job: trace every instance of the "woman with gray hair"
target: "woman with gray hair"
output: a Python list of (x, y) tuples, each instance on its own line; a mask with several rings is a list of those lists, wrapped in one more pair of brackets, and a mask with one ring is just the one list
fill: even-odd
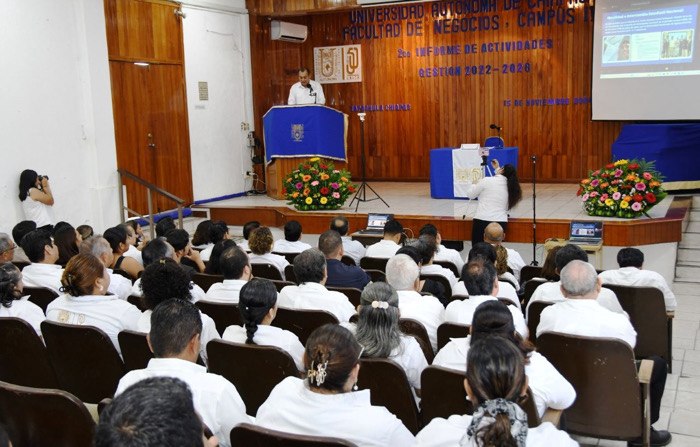
[(394, 361), (400, 365), (404, 370), (416, 396), (420, 397), (420, 378), (422, 371), (429, 365), (417, 341), (414, 337), (403, 334), (399, 327), (399, 321), (400, 315), (398, 294), (392, 286), (383, 282), (369, 284), (362, 292), (358, 323), (355, 330), (355, 334), (358, 341), (364, 348), (363, 357), (376, 358), (386, 358)]

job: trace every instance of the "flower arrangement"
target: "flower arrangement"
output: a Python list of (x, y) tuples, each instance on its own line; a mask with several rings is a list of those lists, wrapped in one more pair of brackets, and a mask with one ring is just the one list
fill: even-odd
[(331, 210), (340, 208), (351, 194), (356, 191), (356, 185), (351, 184), (350, 173), (344, 170), (335, 169), (333, 163), (322, 160), (318, 157), (314, 157), (303, 163), (299, 164), (298, 168), (286, 176), (284, 192), (289, 204), (293, 205), (296, 209), (304, 211), (313, 210)]
[(661, 186), (663, 177), (655, 169), (653, 161), (649, 162), (635, 159), (631, 161), (623, 159), (609, 164), (603, 168), (590, 172), (589, 178), (581, 180), (577, 196), (581, 196), (583, 207), (589, 215), (594, 216), (629, 218), (639, 217), (643, 214), (648, 217), (648, 211), (666, 197), (667, 193)]

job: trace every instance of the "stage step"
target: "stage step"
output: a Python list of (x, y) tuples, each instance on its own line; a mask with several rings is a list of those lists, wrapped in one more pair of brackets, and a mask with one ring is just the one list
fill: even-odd
[(677, 265), (675, 271), (676, 276), (675, 281), (680, 282), (687, 282), (700, 283), (700, 266), (695, 266)]
[[(678, 246), (677, 257), (675, 271), (675, 282), (681, 283), (692, 284), (700, 283), (700, 196), (693, 196), (689, 223)], [(691, 292), (697, 294), (696, 289)]]
[(689, 221), (692, 222), (700, 222), (700, 209), (692, 209), (691, 208)]
[(690, 221), (685, 231), (685, 233), (700, 233), (700, 221)]
[(700, 249), (686, 248), (679, 248), (677, 255), (677, 265), (694, 265), (696, 262), (699, 267), (700, 265)]
[(700, 233), (693, 233), (685, 232), (680, 243), (679, 244), (679, 248), (700, 249)]

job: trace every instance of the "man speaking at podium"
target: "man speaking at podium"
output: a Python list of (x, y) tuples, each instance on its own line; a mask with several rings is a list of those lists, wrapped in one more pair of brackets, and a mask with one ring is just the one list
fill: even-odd
[(324, 105), (325, 103), (325, 98), (322, 87), (318, 82), (310, 79), (309, 71), (306, 67), (301, 67), (298, 72), (299, 82), (295, 83), (290, 89), (290, 92), (288, 100), (289, 105), (313, 104)]

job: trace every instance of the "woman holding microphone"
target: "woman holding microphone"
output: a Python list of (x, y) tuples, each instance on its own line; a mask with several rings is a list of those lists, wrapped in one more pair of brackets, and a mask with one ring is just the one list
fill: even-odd
[(522, 198), (522, 192), (515, 168), (511, 163), (499, 168), (498, 163), (495, 159), (492, 163), (496, 169), (494, 177), (485, 177), (473, 183), (467, 191), (467, 197), (471, 199), (479, 198), (476, 212), (473, 219), (471, 240), (473, 245), (483, 241), (484, 232), (487, 225), (492, 222), (498, 222), (505, 232), (508, 219), (508, 211), (514, 207)]
[(27, 169), (23, 171), (20, 176), (19, 187), (19, 198), (22, 203), (22, 205), (26, 220), (30, 220), (35, 222), (38, 229), (52, 230), (53, 222), (52, 215), (50, 211), (51, 207), (54, 203), (54, 199), (49, 184), (49, 177), (38, 175), (36, 171)]

